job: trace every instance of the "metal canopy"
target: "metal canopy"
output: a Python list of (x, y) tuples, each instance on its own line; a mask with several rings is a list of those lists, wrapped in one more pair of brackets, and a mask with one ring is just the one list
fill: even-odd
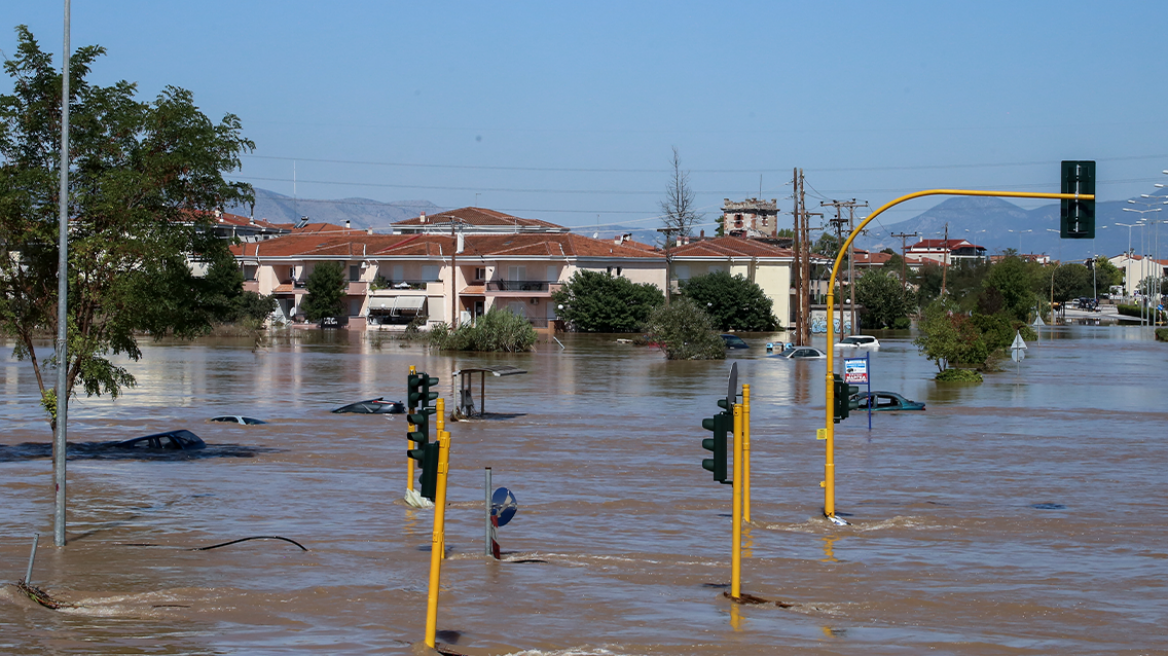
[[(488, 373), (496, 377), (524, 374), (528, 371), (509, 365), (497, 365), (493, 366), (464, 368), (453, 372), (451, 376), (459, 376), (460, 382), (460, 388), (455, 416), (462, 418), (468, 418), (476, 416), (483, 417), (485, 412), (485, 378)], [(473, 398), (473, 378), (476, 373), (480, 375), (480, 402), (476, 411)]]

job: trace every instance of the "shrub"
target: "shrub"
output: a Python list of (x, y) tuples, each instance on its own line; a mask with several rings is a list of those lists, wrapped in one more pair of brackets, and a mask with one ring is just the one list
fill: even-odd
[(558, 306), (557, 316), (564, 321), (574, 330), (582, 332), (634, 332), (646, 321), (654, 308), (664, 303), (664, 296), (660, 289), (650, 283), (636, 284), (623, 277), (592, 271), (583, 270), (576, 272), (563, 288), (552, 295), (552, 302)]
[(971, 369), (967, 369), (949, 368), (937, 374), (935, 380), (939, 382), (966, 382), (979, 383), (983, 382), (983, 377), (978, 371)]
[(716, 272), (695, 277), (680, 283), (680, 291), (684, 296), (691, 299), (709, 315), (717, 329), (724, 331), (730, 330), (747, 331), (772, 331), (780, 325), (772, 312), (772, 302), (758, 284), (740, 275), (733, 276), (725, 272)]
[(682, 297), (673, 300), (670, 305), (658, 307), (651, 315), (645, 327), (649, 340), (660, 345), (668, 360), (694, 360), (725, 359), (725, 344), (716, 331), (712, 319), (697, 305), (689, 298)]
[(1157, 328), (1155, 331), (1155, 336), (1156, 340), (1168, 342), (1168, 328)]
[(472, 323), (462, 325), (452, 332), (445, 323), (438, 324), (429, 332), (429, 344), (441, 350), (492, 352), (500, 351), (509, 352), (530, 351), (537, 338), (534, 328), (528, 321), (508, 310), (492, 308), (488, 313), (479, 317)]

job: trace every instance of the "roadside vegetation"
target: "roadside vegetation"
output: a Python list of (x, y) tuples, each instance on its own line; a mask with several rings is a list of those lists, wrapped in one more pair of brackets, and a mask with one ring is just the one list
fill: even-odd
[(309, 322), (321, 321), (326, 318), (342, 316), (345, 312), (344, 302), (346, 285), (343, 265), (338, 262), (324, 262), (316, 265), (305, 281), (305, 288), (308, 293), (300, 306)]
[(645, 325), (645, 333), (650, 342), (658, 344), (669, 360), (700, 360), (725, 359), (726, 353), (725, 344), (719, 335), (711, 317), (691, 299), (683, 297), (673, 299), (669, 306), (662, 305), (654, 310)]
[(552, 302), (556, 307), (557, 316), (565, 322), (570, 329), (579, 332), (622, 333), (639, 331), (654, 309), (664, 303), (664, 295), (660, 289), (650, 283), (636, 284), (623, 277), (592, 271), (577, 271), (563, 287), (552, 295)]
[(140, 360), (139, 336), (191, 338), (206, 333), (229, 311), (241, 311), (256, 299), (236, 299), (234, 291), (218, 288), (220, 276), (195, 277), (188, 261), (215, 262), (228, 255), (228, 243), (213, 234), (213, 210), (252, 202), (251, 186), (224, 178), (240, 166), (240, 155), (254, 150), (254, 143), (243, 137), (239, 118), (228, 113), (217, 124), (199, 111), (189, 91), (168, 86), (154, 99), (139, 99), (135, 84), (123, 81), (102, 87), (86, 79), (105, 50), (97, 45), (77, 48), (71, 58), (70, 105), (68, 297), (69, 340), (66, 361), (61, 363), (43, 337), (57, 333), (59, 160), (61, 128), (61, 72), (26, 27), (19, 26), (16, 49), (2, 66), (13, 82), (11, 94), (0, 94), (0, 331), (15, 341), (14, 356), (31, 364), (50, 425), (55, 428), (57, 405), (54, 374), (58, 365), (66, 367), (64, 397), (71, 398), (77, 385), (88, 395), (116, 395), (137, 381), (120, 362)]
[(772, 302), (758, 284), (740, 275), (733, 276), (725, 272), (714, 272), (709, 274), (691, 278), (680, 283), (680, 291), (683, 296), (693, 301), (696, 307), (703, 308), (716, 329), (724, 331), (771, 331), (779, 328), (779, 322), (772, 312)]
[(429, 331), (429, 345), (439, 350), (491, 352), (519, 352), (530, 351), (537, 339), (536, 331), (527, 320), (506, 309), (494, 308), (471, 323), (465, 323), (452, 331), (446, 323), (439, 323)]

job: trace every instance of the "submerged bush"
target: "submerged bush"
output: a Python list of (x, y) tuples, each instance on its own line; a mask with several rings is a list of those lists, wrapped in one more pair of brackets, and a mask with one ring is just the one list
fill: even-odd
[(983, 377), (977, 370), (971, 369), (949, 368), (937, 374), (935, 380), (939, 382), (968, 382), (979, 383), (983, 382)]
[(500, 351), (509, 352), (530, 351), (537, 339), (536, 331), (526, 319), (508, 310), (494, 308), (471, 323), (465, 323), (453, 331), (444, 323), (439, 323), (429, 332), (429, 344), (441, 350), (492, 352)]
[(1161, 341), (1168, 342), (1168, 328), (1157, 328), (1155, 331), (1155, 336), (1156, 340)]
[(650, 341), (659, 344), (669, 360), (694, 360), (725, 359), (725, 344), (717, 332), (712, 319), (690, 299), (682, 297), (674, 299), (670, 305), (657, 307), (651, 314), (645, 327), (645, 331)]

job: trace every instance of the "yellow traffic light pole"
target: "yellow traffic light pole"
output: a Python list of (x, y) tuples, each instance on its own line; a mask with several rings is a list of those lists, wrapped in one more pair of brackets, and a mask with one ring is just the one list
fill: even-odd
[(827, 517), (835, 517), (834, 412), (834, 387), (833, 383), (834, 347), (834, 319), (833, 315), (835, 283), (844, 257), (855, 238), (872, 220), (890, 208), (906, 201), (927, 196), (942, 195), (1073, 200), (1095, 200), (1095, 194), (1011, 192), (949, 189), (935, 189), (919, 191), (899, 197), (883, 205), (863, 220), (855, 227), (841, 246), (834, 263), (827, 290), (826, 322), (827, 326), (827, 361), (825, 385), (826, 390), (825, 447), (825, 479), (820, 484), (825, 490), (824, 513)]
[(750, 460), (750, 385), (745, 383), (742, 387), (743, 401), (743, 424), (742, 437), (743, 445), (742, 449), (743, 455), (743, 521), (748, 523), (752, 520), (750, 511), (751, 505)]
[[(444, 520), (449, 462), (450, 434), (439, 429), (437, 436), (439, 447), (438, 471), (434, 503), (435, 507), (431, 549), (431, 560), (426, 621), (425, 644), (431, 648), (435, 647), (439, 590), (442, 561), (444, 557)], [(436, 405), (440, 416), (444, 409), (443, 399), (438, 399)]]
[[(414, 491), (414, 460), (407, 455), (407, 490)], [(408, 433), (412, 433), (416, 428), (413, 424), (409, 423), (407, 414), (407, 429)], [(407, 413), (413, 413), (414, 409), (407, 395)], [(411, 450), (415, 448), (415, 443), (411, 440), (407, 440), (407, 450)], [(412, 376), (417, 373), (416, 366), (412, 365), (409, 368), (409, 375)]]
[(734, 432), (734, 471), (733, 475), (732, 516), (733, 527), (732, 532), (732, 571), (731, 596), (733, 600), (739, 599), (741, 592), (741, 552), (742, 518), (743, 464), (743, 404), (733, 404)]

